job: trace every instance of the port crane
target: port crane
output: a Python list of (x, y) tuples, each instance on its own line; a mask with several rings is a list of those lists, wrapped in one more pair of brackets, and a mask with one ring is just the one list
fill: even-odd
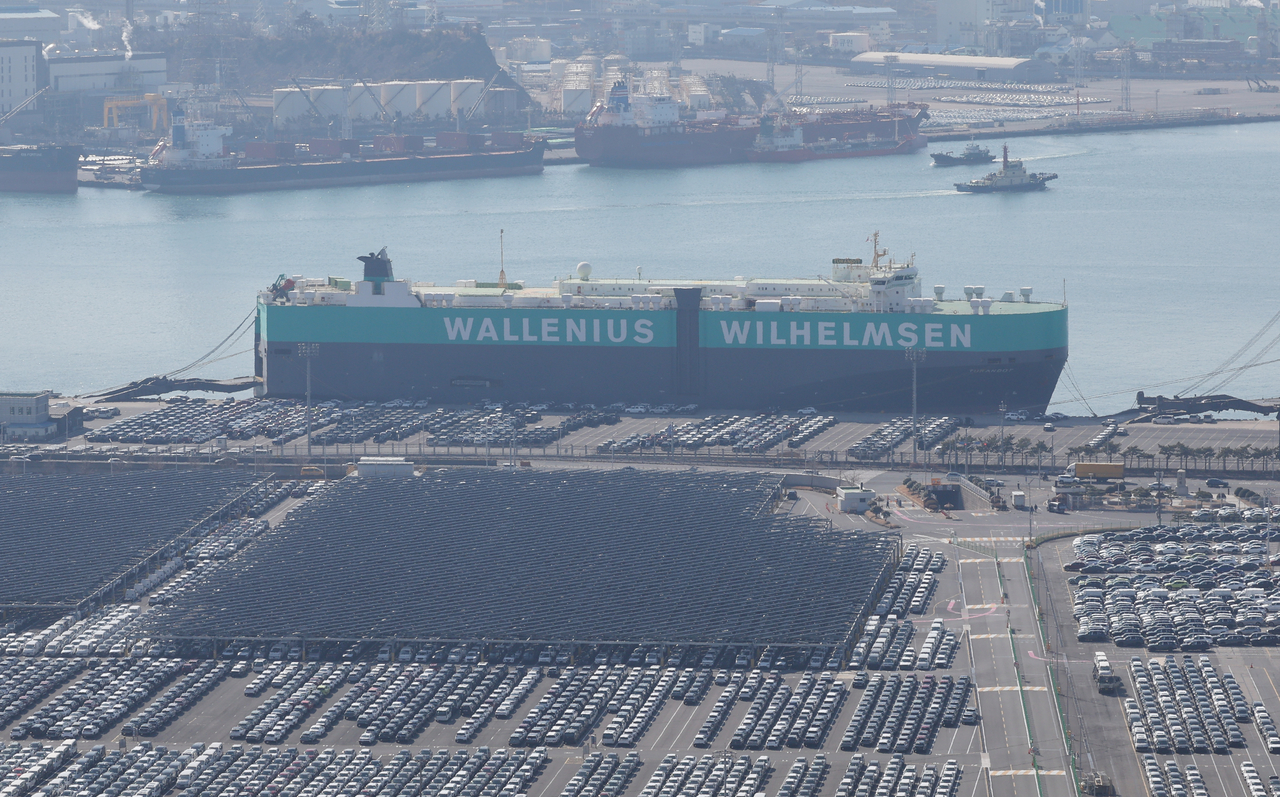
[(1280, 86), (1270, 84), (1265, 80), (1260, 77), (1255, 77), (1251, 78), (1246, 75), (1244, 79), (1250, 91), (1265, 93), (1280, 93)]
[(0, 128), (6, 123), (48, 91), (49, 87), (42, 88), (27, 98), (1, 117), (0, 115)]

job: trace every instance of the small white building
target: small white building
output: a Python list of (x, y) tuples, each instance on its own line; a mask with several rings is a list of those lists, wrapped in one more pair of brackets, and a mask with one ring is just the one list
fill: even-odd
[(57, 423), (49, 417), (49, 407), (52, 391), (39, 392), (10, 392), (0, 393), (0, 440), (27, 439), (39, 439), (52, 436), (56, 433)]
[(414, 476), (413, 463), (402, 457), (361, 457), (358, 463), (357, 474), (359, 478), (409, 478)]
[(862, 513), (867, 511), (877, 495), (875, 491), (860, 485), (856, 487), (838, 487), (836, 491), (839, 511), (849, 513)]

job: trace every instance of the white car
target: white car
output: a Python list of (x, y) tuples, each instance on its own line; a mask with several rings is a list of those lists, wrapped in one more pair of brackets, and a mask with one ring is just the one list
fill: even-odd
[(813, 415), (817, 413), (817, 409), (811, 406), (809, 407), (805, 407), (797, 410), (797, 414), (804, 416)]

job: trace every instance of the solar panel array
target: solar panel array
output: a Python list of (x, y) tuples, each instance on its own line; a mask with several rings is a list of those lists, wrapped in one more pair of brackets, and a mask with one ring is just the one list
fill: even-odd
[(80, 601), (158, 550), (202, 518), (231, 501), (261, 478), (231, 471), (148, 471), (111, 475), (48, 475), (0, 476), (0, 604), (60, 604)]
[(346, 480), (294, 510), (286, 522), (144, 620), (152, 634), (178, 637), (492, 641), (841, 644), (896, 564), (896, 536), (832, 530), (824, 520), (773, 514), (781, 477), (752, 473), (608, 471), (509, 472), (456, 470), (409, 479)]

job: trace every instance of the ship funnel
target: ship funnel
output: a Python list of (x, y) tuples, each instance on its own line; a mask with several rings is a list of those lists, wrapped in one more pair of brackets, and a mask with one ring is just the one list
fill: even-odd
[(974, 290), (973, 286), (966, 286), (963, 288), (966, 299), (971, 300), (974, 298)]
[(985, 291), (985, 286), (974, 286), (973, 288), (974, 294), (977, 298), (982, 299)]
[(375, 282), (375, 293), (382, 293), (379, 288), (380, 283), (393, 280), (392, 262), (387, 254), (387, 250), (384, 246), (378, 253), (371, 253), (366, 256), (357, 257), (364, 265), (364, 281)]
[(943, 298), (945, 290), (945, 285), (935, 285), (933, 289), (935, 294), (936, 299), (937, 303), (943, 301)]
[(980, 314), (981, 300), (974, 298), (970, 298), (969, 303), (971, 308), (972, 314)]
[(1033, 289), (1030, 287), (1023, 287), (1020, 289), (1020, 293), (1023, 298), (1023, 301), (1027, 303), (1031, 303), (1031, 297)]
[(992, 300), (988, 298), (983, 298), (985, 299), (980, 300), (980, 303), (983, 315), (990, 315), (990, 309), (992, 304)]

